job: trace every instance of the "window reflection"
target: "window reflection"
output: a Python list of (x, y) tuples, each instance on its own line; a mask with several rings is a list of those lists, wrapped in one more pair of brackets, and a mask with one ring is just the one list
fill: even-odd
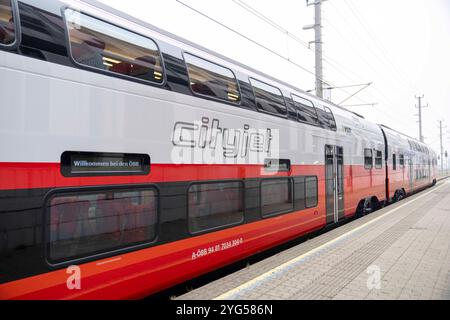
[(286, 115), (287, 111), (284, 99), (281, 91), (277, 88), (262, 82), (254, 79), (250, 79), (250, 81), (254, 91), (256, 100), (257, 108), (263, 111), (275, 114), (282, 115)]
[(188, 200), (189, 230), (193, 233), (199, 232), (206, 230), (220, 227), (239, 223), (243, 221), (243, 205), (244, 201), (243, 184), (239, 182), (227, 182), (225, 183), (215, 183), (197, 184), (190, 186), (188, 194)]
[(0, 44), (9, 45), (14, 43), (15, 39), (15, 27), (13, 14), (12, 9), (12, 4), (10, 0), (0, 0)]
[(224, 67), (189, 54), (185, 53), (184, 55), (189, 75), (191, 88), (194, 92), (200, 94), (235, 103), (240, 102), (240, 93), (238, 88), (237, 81), (232, 71)]
[(116, 191), (92, 193), (84, 193), (53, 197), (49, 203), (50, 221), (50, 233), (49, 256), (52, 261), (57, 261), (89, 255), (130, 245), (150, 241), (156, 237), (157, 211), (157, 193), (153, 190), (140, 190), (138, 191)]
[(160, 57), (158, 49), (155, 43), (150, 39), (107, 23), (76, 11), (68, 9), (65, 14), (68, 25), (72, 56), (78, 63), (98, 69), (104, 70), (137, 78), (144, 80), (161, 83), (163, 80), (163, 71)]

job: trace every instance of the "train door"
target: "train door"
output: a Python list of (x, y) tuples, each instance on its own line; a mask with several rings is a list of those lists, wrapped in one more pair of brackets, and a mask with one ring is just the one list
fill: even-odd
[(414, 177), (413, 172), (413, 163), (411, 158), (408, 159), (409, 175), (409, 182), (410, 192), (414, 191), (413, 190), (413, 181)]
[(326, 205), (326, 223), (328, 224), (337, 222), (344, 217), (344, 167), (343, 148), (339, 146), (325, 145), (325, 171)]

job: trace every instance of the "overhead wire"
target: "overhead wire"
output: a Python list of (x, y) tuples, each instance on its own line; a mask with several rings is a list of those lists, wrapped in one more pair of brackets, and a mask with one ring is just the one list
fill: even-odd
[[(295, 66), (300, 69), (310, 74), (315, 76), (314, 72), (287, 58), (278, 52), (266, 46), (236, 30), (215, 19), (195, 8), (180, 0), (175, 0), (180, 4), (195, 12), (200, 15), (209, 20), (236, 34), (250, 42), (258, 46), (263, 49)], [(297, 37), (272, 20), (261, 14), (260, 19), (264, 20), (271, 25), (284, 33), (287, 31), (289, 36)], [(336, 85), (324, 78), (320, 78), (321, 81), (335, 87), (339, 90), (349, 95), (353, 95), (350, 93), (346, 90)], [(373, 108), (384, 115), (388, 114), (375, 106)], [(357, 98), (360, 102), (367, 103), (367, 102), (358, 97)], [(298, 37), (300, 43), (301, 42), (306, 43)], [(273, 23), (269, 23), (270, 20)], [(239, 2), (243, 3), (242, 1)], [(403, 121), (399, 120), (401, 122)]]
[[(180, 0), (175, 1), (195, 12), (200, 15), (230, 31), (236, 34), (254, 44), (276, 56), (288, 62), (302, 70), (303, 70), (312, 75), (315, 76), (315, 72), (314, 72), (287, 58), (278, 52), (266, 46), (236, 30), (215, 19), (195, 8)], [(323, 78), (318, 78), (323, 82), (338, 87), (338, 86), (327, 80)], [(349, 92), (343, 89), (338, 89), (348, 94), (350, 94)]]

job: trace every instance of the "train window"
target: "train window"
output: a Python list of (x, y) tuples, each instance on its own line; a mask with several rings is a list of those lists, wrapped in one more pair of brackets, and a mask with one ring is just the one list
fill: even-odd
[(327, 129), (336, 130), (336, 123), (333, 115), (331, 111), (328, 107), (318, 106), (316, 106), (316, 110), (318, 117), (318, 119), (320, 126)]
[(185, 53), (184, 56), (188, 71), (190, 81), (190, 85), (193, 92), (198, 94), (215, 98), (235, 103), (240, 103), (240, 94), (236, 78), (233, 72), (229, 69), (189, 54)]
[(403, 169), (404, 165), (404, 156), (405, 155), (401, 154), (399, 156), (399, 164)]
[(305, 192), (306, 208), (316, 207), (318, 203), (318, 184), (317, 177), (306, 177), (305, 180)]
[(131, 190), (87, 191), (76, 193), (59, 194), (51, 198), (48, 204), (50, 235), (48, 246), (48, 258), (53, 262), (57, 262), (79, 258), (89, 255), (93, 255), (126, 247), (151, 242), (156, 238), (157, 214), (157, 192), (152, 188), (140, 189)]
[(324, 109), (326, 113), (327, 117), (329, 121), (330, 127), (332, 130), (336, 130), (337, 128), (336, 124), (335, 119), (332, 112), (329, 107), (324, 107)]
[(376, 151), (375, 162), (375, 167), (378, 169), (382, 168), (382, 151)]
[(243, 221), (244, 213), (244, 187), (242, 182), (220, 182), (218, 183), (204, 183), (191, 185), (188, 191), (188, 216), (189, 232), (195, 233), (227, 226), (238, 224)]
[(163, 71), (162, 64), (158, 48), (156, 44), (153, 40), (82, 13), (71, 9), (66, 9), (65, 14), (69, 36), (71, 53), (72, 57), (78, 64), (92, 68), (126, 76), (136, 79), (158, 83), (163, 83)]
[(285, 212), (293, 210), (293, 196), (292, 179), (288, 178), (277, 178), (275, 179), (266, 179), (261, 182), (261, 204), (262, 216), (266, 217)]
[(396, 160), (396, 154), (393, 154), (393, 170), (396, 170), (397, 165)]
[(295, 210), (301, 210), (305, 209), (305, 198), (306, 194), (305, 189), (305, 176), (296, 176), (298, 177), (294, 177), (294, 192)]
[(373, 153), (371, 149), (366, 148), (365, 150), (364, 148), (364, 168), (367, 169), (372, 169), (373, 167)]
[(312, 102), (301, 97), (292, 94), (291, 97), (292, 95), (293, 102), (297, 112), (297, 117), (298, 121), (304, 122), (313, 125), (317, 125), (318, 123), (318, 119), (316, 111)]
[(252, 86), (255, 95), (256, 103), (258, 110), (278, 115), (287, 116), (287, 110), (284, 98), (280, 90), (275, 87), (254, 79), (250, 78), (250, 82)]
[(16, 37), (16, 29), (12, 5), (12, 0), (0, 0), (0, 45), (10, 46), (15, 43)]

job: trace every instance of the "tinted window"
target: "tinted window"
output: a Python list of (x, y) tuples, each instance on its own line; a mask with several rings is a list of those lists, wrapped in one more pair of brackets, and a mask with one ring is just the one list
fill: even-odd
[(243, 183), (239, 182), (224, 182), (222, 183), (213, 183), (195, 184), (190, 187), (188, 191), (188, 209), (189, 229), (191, 233), (195, 233), (203, 231), (230, 225), (237, 224), (243, 221), (244, 207), (244, 192)]
[(318, 202), (318, 196), (317, 192), (318, 188), (317, 177), (306, 177), (305, 180), (306, 206), (307, 208), (316, 207)]
[(330, 127), (332, 130), (336, 130), (337, 129), (335, 119), (332, 112), (328, 107), (324, 107), (325, 112), (329, 122)]
[(143, 80), (161, 83), (163, 80), (163, 72), (159, 52), (155, 42), (150, 39), (76, 11), (68, 9), (65, 14), (68, 25), (70, 43), (72, 56), (75, 61), (83, 65)]
[(402, 154), (400, 155), (399, 156), (399, 162), (400, 166), (404, 167), (404, 155)]
[(316, 111), (318, 116), (318, 120), (321, 127), (329, 129), (332, 129), (332, 126), (330, 122), (330, 115), (324, 108), (320, 106), (316, 106)]
[(396, 170), (396, 154), (393, 154), (393, 170)]
[(231, 102), (238, 103), (240, 100), (240, 96), (237, 81), (232, 71), (226, 68), (189, 54), (184, 54), (190, 80), (190, 85), (193, 92)]
[(373, 154), (371, 149), (366, 149), (368, 148), (364, 149), (364, 165), (365, 169), (371, 169), (373, 166)]
[(294, 194), (295, 206), (295, 210), (301, 210), (305, 209), (305, 198), (306, 194), (305, 189), (305, 178), (304, 176), (294, 177)]
[(376, 151), (375, 164), (375, 166), (377, 169), (382, 168), (382, 151)]
[(293, 209), (292, 188), (292, 179), (271, 179), (269, 180), (263, 180), (261, 186), (261, 195), (262, 213), (263, 217), (268, 216), (279, 213), (285, 212)]
[(312, 102), (301, 97), (294, 95), (292, 95), (293, 102), (295, 107), (297, 111), (297, 117), (299, 121), (309, 123), (307, 124), (317, 125), (318, 121), (316, 111)]
[(53, 261), (58, 261), (90, 255), (123, 247), (151, 241), (155, 238), (157, 221), (157, 192), (152, 189), (143, 189), (135, 191), (119, 191), (83, 192), (69, 195), (59, 195), (52, 197), (48, 205), (48, 210), (50, 217), (49, 259)]
[(254, 79), (250, 79), (250, 82), (253, 88), (255, 96), (257, 108), (262, 111), (280, 115), (286, 115), (287, 111), (284, 99), (281, 91), (277, 88)]
[(0, 44), (7, 45), (12, 45), (15, 41), (15, 26), (12, 8), (11, 0), (0, 0)]

